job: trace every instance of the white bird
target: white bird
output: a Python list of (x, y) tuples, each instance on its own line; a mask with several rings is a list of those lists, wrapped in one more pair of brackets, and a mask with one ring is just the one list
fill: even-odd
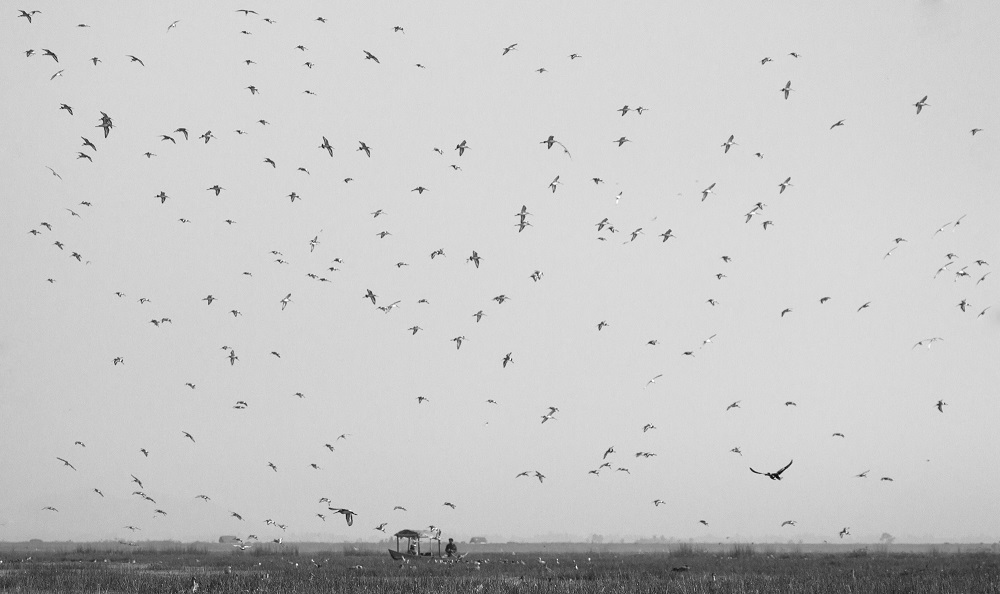
[(730, 135), (729, 139), (721, 145), (724, 149), (724, 153), (728, 153), (729, 149), (733, 146), (739, 146), (734, 140), (734, 135)]
[(939, 337), (934, 337), (932, 338), (924, 339), (914, 344), (911, 350), (919, 346), (925, 346), (929, 349), (934, 342), (944, 340), (943, 338)]

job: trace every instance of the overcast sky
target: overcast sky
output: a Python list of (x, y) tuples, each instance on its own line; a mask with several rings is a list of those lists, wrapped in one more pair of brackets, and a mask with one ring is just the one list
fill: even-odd
[[(871, 542), (885, 531), (909, 541), (997, 540), (997, 476), (1000, 321), (997, 177), (1000, 7), (988, 1), (828, 2), (636, 2), (230, 3), (38, 2), (0, 14), (0, 121), (4, 216), (0, 217), (0, 485), (0, 539), (215, 539), (220, 533), (276, 538), (373, 540), (400, 529), (434, 525), (458, 539), (661, 535), (706, 540)], [(749, 471), (774, 472), (792, 461), (779, 482)], [(357, 512), (352, 527), (330, 506)]]

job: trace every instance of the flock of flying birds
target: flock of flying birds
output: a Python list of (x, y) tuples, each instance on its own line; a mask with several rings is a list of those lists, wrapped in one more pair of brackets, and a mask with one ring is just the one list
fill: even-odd
[[(115, 120), (116, 116), (99, 110), (92, 113), (76, 108), (73, 96), (53, 107), (54, 112), (64, 112), (76, 132), (69, 140), (64, 140), (65, 158), (56, 168), (41, 162), (37, 169), (47, 168), (53, 183), (72, 184), (81, 160), (88, 166), (99, 162), (105, 146), (116, 142), (121, 129), (127, 125)], [(82, 200), (57, 212), (66, 220), (56, 219), (56, 212), (47, 212), (44, 220), (26, 231), (36, 243), (39, 254), (46, 250), (82, 265), (92, 264), (82, 249), (59, 239), (61, 229), (85, 220), (92, 208), (96, 217), (101, 196), (84, 192)], [(69, 75), (86, 67), (98, 68), (112, 60), (121, 60), (138, 68), (164, 67), (132, 54), (113, 56), (68, 55), (57, 48), (34, 47), (22, 50), (24, 57), (37, 65), (36, 75), (58, 84)], [(158, 151), (191, 150), (218, 142), (237, 143), (253, 133), (244, 128), (228, 131), (213, 129), (189, 129), (186, 125), (166, 124), (156, 140), (134, 150), (137, 155), (151, 161), (159, 156), (149, 144), (159, 145)], [(962, 313), (974, 313), (977, 318), (986, 316), (992, 305), (979, 303), (980, 296), (970, 296), (989, 282), (990, 264), (983, 256), (966, 261), (950, 251), (933, 276), (949, 275), (955, 283), (966, 283), (971, 294), (953, 306)], [(317, 168), (304, 165), (316, 161), (305, 153), (337, 162), (344, 151), (373, 160), (379, 159), (379, 147), (360, 139), (346, 149), (331, 140), (334, 131), (317, 131), (308, 146), (301, 146), (296, 174), (312, 177)], [(375, 290), (365, 285), (354, 288), (356, 299), (387, 315), (400, 308), (430, 306), (428, 299), (406, 296), (390, 301), (379, 294), (391, 294), (391, 286)], [(476, 141), (456, 137), (447, 145), (427, 146), (426, 150), (455, 161), (443, 166), (459, 173), (464, 156), (477, 150)], [(356, 517), (376, 518), (379, 510), (367, 510), (362, 514), (322, 496), (315, 517), (321, 523), (334, 516), (342, 516), (348, 526), (353, 526)], [(265, 17), (250, 9), (239, 9), (227, 27), (235, 35), (253, 36), (262, 21), (267, 26), (278, 24), (277, 20)], [(243, 311), (219, 292), (204, 293), (203, 306), (235, 319), (243, 317)], [(22, 10), (13, 18), (39, 33), (53, 26), (49, 20), (58, 16), (35, 10)], [(166, 516), (170, 513), (158, 504), (153, 492), (147, 493), (140, 477), (124, 470), (135, 486), (132, 495), (150, 504), (149, 517)], [(306, 282), (334, 283), (336, 275), (351, 259), (337, 256), (322, 270), (305, 273)], [(515, 220), (510, 232), (513, 239), (536, 231), (530, 217), (534, 216), (526, 203), (512, 214)], [(609, 472), (630, 475), (632, 471), (623, 463), (614, 463), (615, 446), (605, 449), (599, 466), (586, 472), (593, 475)], [(758, 200), (744, 215), (745, 225), (756, 221), (765, 232), (777, 223), (766, 215), (768, 205)], [(175, 198), (172, 191), (158, 187), (146, 189), (140, 180), (138, 194), (152, 204), (164, 207)], [(302, 291), (291, 286), (276, 292), (272, 306), (278, 310), (307, 306), (292, 298)], [(301, 256), (322, 251), (325, 241), (321, 233), (311, 232), (303, 235), (296, 252)], [(570, 148), (554, 134), (540, 134), (535, 149), (546, 152), (557, 146), (569, 160), (573, 158)], [(620, 231), (609, 216), (594, 222), (596, 241), (610, 242)], [(463, 254), (464, 262), (477, 270), (488, 265), (491, 259), (501, 259), (502, 255), (472, 250)], [(794, 475), (793, 460), (776, 470), (764, 471), (748, 466), (747, 471), (777, 482)], [(157, 301), (159, 296), (133, 295), (122, 288), (108, 288), (108, 295), (122, 301), (131, 300), (142, 306)], [(638, 117), (651, 108), (625, 104), (618, 108), (609, 107), (607, 117)], [(230, 367), (244, 365), (231, 342), (221, 346), (220, 364)], [(87, 444), (78, 440), (56, 459), (62, 469), (82, 473), (74, 463), (70, 447), (85, 449)], [(964, 214), (945, 223), (921, 240), (927, 242), (946, 231), (957, 231), (965, 218)], [(356, 58), (374, 68), (385, 67), (384, 62), (370, 49), (357, 48)], [(132, 355), (124, 350), (107, 356), (108, 365), (126, 367), (131, 363)], [(736, 133), (721, 140), (716, 150), (726, 155), (739, 150)], [(275, 170), (286, 165), (272, 156), (265, 156), (254, 163), (245, 163), (245, 167), (263, 167)], [(511, 60), (523, 49), (517, 42), (497, 49), (496, 59)], [(538, 189), (542, 195), (556, 194), (565, 181), (557, 174), (548, 185), (541, 184)], [(272, 250), (262, 255), (273, 266), (289, 265), (283, 251)], [(516, 366), (514, 352), (503, 349), (495, 362), (503, 369)], [(306, 60), (298, 65), (311, 71), (317, 64), (308, 58), (310, 49), (303, 44), (291, 49)], [(219, 183), (205, 182), (204, 193), (213, 198), (224, 196), (228, 189)], [(780, 88), (774, 89), (777, 96), (787, 101), (795, 101), (793, 81), (789, 80)], [(540, 424), (558, 420), (559, 406), (541, 407)], [(533, 469), (520, 471), (513, 478), (532, 478), (543, 484), (549, 478), (542, 471)], [(793, 191), (792, 176), (785, 176), (773, 189), (777, 196)], [(912, 104), (914, 116), (921, 116), (926, 109), (934, 109), (926, 95)], [(254, 55), (245, 59), (241, 65), (251, 77), (264, 55)], [(659, 243), (683, 241), (671, 226), (658, 234)], [(175, 325), (173, 318), (155, 314), (147, 323), (157, 328)], [(432, 260), (446, 257), (445, 249), (439, 247), (428, 253), (412, 254), (412, 258)], [(896, 236), (882, 259), (887, 259), (911, 240)], [(699, 348), (682, 351), (683, 356), (696, 357), (701, 349), (708, 347), (719, 334), (714, 333), (703, 340)], [(250, 84), (245, 87), (248, 102), (268, 91), (262, 85)], [(542, 282), (546, 273), (539, 269), (525, 270), (524, 277), (534, 284)], [(306, 199), (312, 199), (293, 190), (283, 196), (293, 208)], [(625, 233), (624, 244), (636, 242), (646, 233), (644, 226)], [(920, 339), (911, 348), (930, 348), (944, 337), (935, 336)], [(163, 24), (163, 35), (171, 35), (185, 24), (183, 19)], [(704, 202), (716, 195), (716, 183), (710, 183), (700, 191), (700, 201)], [(470, 339), (463, 332), (447, 339), (458, 350), (475, 335)], [(425, 330), (418, 324), (404, 325), (398, 330), (414, 337)], [(407, 192), (420, 197), (434, 190), (418, 182)], [(483, 308), (471, 314), (474, 328), (490, 315)], [(633, 140), (624, 135), (616, 139), (607, 139), (617, 151)], [(594, 333), (614, 328), (607, 319), (593, 321)], [(498, 307), (515, 298), (501, 291), (491, 298)], [(260, 520), (267, 526), (282, 531), (288, 528), (287, 524), (268, 518)], [(778, 320), (797, 313), (791, 306), (772, 312)], [(406, 35), (404, 26), (386, 26), (386, 35)], [(926, 404), (943, 414), (948, 403), (940, 399)], [(347, 440), (350, 434), (345, 433), (322, 446), (333, 453), (336, 441)], [(195, 434), (178, 429), (177, 437), (198, 444)], [(642, 450), (634, 453), (635, 459), (647, 459), (657, 456), (656, 452)], [(385, 533), (389, 522), (372, 520), (373, 530)], [(584, 181), (598, 188), (606, 183), (598, 174)], [(235, 545), (245, 551), (258, 536), (252, 535)], [(143, 460), (150, 457), (151, 446), (134, 448)], [(423, 394), (413, 397), (417, 405), (431, 405), (431, 399)], [(104, 498), (107, 487), (94, 486), (90, 489), (95, 497)], [(232, 404), (234, 410), (246, 410), (250, 405), (246, 398)], [(374, 220), (390, 214), (380, 207), (369, 214)], [(573, 52), (564, 58), (576, 63), (586, 60), (584, 56)], [(280, 468), (270, 460), (260, 466), (276, 474)], [(322, 28), (327, 22), (326, 18), (318, 15), (310, 25)], [(727, 414), (740, 407), (741, 400), (735, 400), (722, 411)], [(844, 118), (830, 124), (830, 131), (849, 125)], [(872, 301), (857, 304), (857, 314), (874, 306)], [(393, 235), (389, 230), (381, 230), (374, 235), (382, 241)], [(230, 510), (229, 516), (239, 522), (246, 522), (243, 514)], [(236, 275), (253, 281), (253, 272), (241, 269)], [(834, 297), (817, 294), (816, 301), (822, 306)], [(645, 386), (650, 389), (664, 374), (659, 374), (646, 381)], [(266, 116), (253, 123), (261, 127), (272, 126)], [(55, 504), (39, 508), (47, 513), (59, 513)], [(199, 493), (193, 498), (206, 502), (213, 500), (208, 494)], [(235, 218), (226, 218), (223, 222), (229, 227), (239, 226)], [(655, 507), (667, 504), (663, 498), (655, 498), (650, 503)], [(705, 300), (705, 308), (720, 305), (715, 298)], [(652, 422), (641, 427), (644, 434), (657, 428)], [(137, 531), (143, 528), (129, 522), (122, 529)], [(41, 280), (56, 286), (60, 279), (53, 276)], [(183, 216), (176, 220), (181, 225), (192, 224), (192, 220)], [(409, 262), (401, 260), (394, 265), (398, 269), (411, 266)], [(728, 264), (736, 258), (720, 254), (721, 262)], [(549, 69), (541, 67), (532, 70), (538, 75), (545, 75)], [(796, 520), (783, 520), (780, 526), (796, 526)], [(759, 63), (765, 67), (775, 60), (766, 56)], [(849, 528), (845, 527), (837, 533), (841, 539), (849, 534)], [(455, 509), (459, 506), (446, 500), (440, 506)], [(198, 387), (193, 380), (183, 385), (191, 391)], [(428, 69), (431, 64), (413, 63), (413, 68)], [(975, 137), (983, 129), (973, 127), (968, 133)], [(616, 205), (622, 200), (624, 191), (613, 196)], [(864, 480), (870, 471), (865, 470), (854, 477)], [(269, 355), (281, 360), (282, 354), (275, 349)], [(355, 180), (347, 176), (337, 183), (348, 184)], [(738, 445), (729, 451), (743, 457)], [(290, 392), (300, 399), (306, 398), (304, 392)], [(803, 59), (797, 52), (787, 54), (793, 59)], [(490, 397), (486, 404), (498, 406), (498, 401)], [(715, 275), (720, 282), (728, 276), (721, 272)], [(655, 347), (659, 341), (651, 338), (646, 344)], [(310, 463), (312, 469), (323, 470), (319, 463)], [(515, 299), (529, 300), (526, 291)], [(403, 506), (397, 505), (391, 511), (407, 511)], [(881, 476), (881, 481), (892, 482), (892, 476)], [(276, 534), (272, 541), (282, 543), (282, 537)], [(786, 407), (798, 406), (795, 401), (787, 401)], [(708, 520), (700, 519), (700, 525), (709, 526)], [(832, 437), (845, 438), (838, 431)], [(759, 151), (754, 157), (764, 159)], [(52, 259), (50, 254), (39, 259)], [(76, 27), (90, 28), (82, 23)], [(257, 51), (267, 51), (262, 45)], [(361, 502), (351, 502), (356, 508)], [(186, 146), (197, 142), (200, 146)]]

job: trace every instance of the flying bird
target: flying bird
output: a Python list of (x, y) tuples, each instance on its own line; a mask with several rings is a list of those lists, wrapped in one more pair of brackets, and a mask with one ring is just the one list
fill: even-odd
[(916, 113), (920, 115), (922, 108), (930, 105), (926, 102), (928, 98), (927, 94), (925, 96), (913, 105), (917, 108)]
[(729, 149), (733, 146), (739, 146), (734, 140), (734, 135), (730, 135), (727, 141), (721, 145), (724, 149), (724, 153), (728, 153)]
[(919, 346), (925, 346), (929, 349), (934, 342), (939, 341), (944, 339), (940, 337), (931, 337), (933, 338), (924, 339), (914, 344), (911, 350)]
[(354, 516), (358, 514), (355, 512), (345, 508), (336, 508), (328, 507), (329, 510), (337, 513), (344, 514), (346, 522), (349, 527), (353, 525)]
[(367, 50), (363, 50), (365, 57), (366, 60), (372, 60), (376, 62), (376, 63), (380, 63), (379, 59)]
[(333, 157), (333, 148), (326, 137), (322, 136), (323, 143), (318, 147), (327, 151), (330, 157)]
[(761, 472), (757, 471), (751, 467), (749, 468), (753, 473), (762, 475), (766, 476), (772, 480), (781, 480), (781, 474), (786, 470), (793, 464), (791, 460), (787, 465), (780, 469), (774, 472)]

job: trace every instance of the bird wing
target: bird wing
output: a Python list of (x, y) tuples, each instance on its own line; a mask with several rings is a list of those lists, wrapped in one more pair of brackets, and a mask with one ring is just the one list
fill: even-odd
[(790, 461), (790, 462), (774, 474), (779, 475), (791, 466), (793, 461)]

